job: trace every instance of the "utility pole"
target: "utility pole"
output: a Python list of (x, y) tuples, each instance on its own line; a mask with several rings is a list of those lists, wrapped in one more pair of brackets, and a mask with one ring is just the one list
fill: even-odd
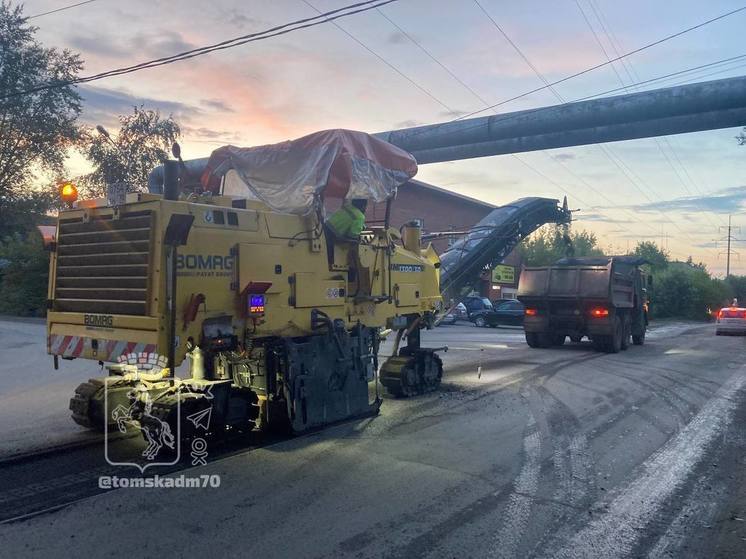
[(661, 235), (660, 246), (661, 250), (668, 250), (668, 240), (669, 236), (667, 232), (665, 231), (664, 226), (665, 225), (661, 224)]
[(727, 229), (727, 234), (725, 238), (720, 241), (726, 241), (726, 247), (727, 247), (725, 252), (726, 256), (726, 280), (730, 275), (730, 271), (731, 255), (735, 255), (738, 256), (738, 253), (732, 251), (732, 242), (741, 240), (733, 237), (733, 230), (736, 229), (740, 234), (740, 227), (733, 227), (731, 223), (732, 216), (730, 214), (728, 217), (728, 223), (727, 227), (722, 226), (718, 229)]
[(731, 216), (729, 213), (728, 222), (727, 248), (726, 274), (727, 279), (730, 275), (730, 267), (731, 245)]

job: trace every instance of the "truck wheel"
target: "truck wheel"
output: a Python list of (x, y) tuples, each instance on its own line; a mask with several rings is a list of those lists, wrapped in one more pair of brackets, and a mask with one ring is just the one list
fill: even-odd
[(556, 346), (560, 346), (564, 345), (566, 337), (566, 335), (562, 334), (556, 334), (555, 336), (554, 334), (552, 341), (552, 345)]
[(607, 353), (618, 353), (622, 348), (624, 333), (624, 326), (621, 319), (617, 316), (614, 320), (614, 332), (610, 338), (610, 342), (607, 348)]
[(631, 325), (629, 320), (625, 319), (623, 322), (624, 326), (623, 327), (623, 334), (621, 344), (621, 350), (627, 350), (630, 344), (631, 330)]
[(533, 348), (549, 348), (552, 344), (552, 338), (550, 333), (544, 332), (526, 332), (525, 335), (527, 344)]
[(537, 332), (539, 347), (544, 348), (550, 348), (553, 344), (553, 335), (549, 332)]
[(482, 328), (486, 326), (486, 322), (484, 318), (485, 317), (479, 316), (475, 318), (475, 325), (478, 327)]
[(645, 333), (643, 330), (642, 334), (638, 335), (633, 335), (632, 338), (633, 344), (636, 345), (640, 346), (644, 344), (645, 340)]

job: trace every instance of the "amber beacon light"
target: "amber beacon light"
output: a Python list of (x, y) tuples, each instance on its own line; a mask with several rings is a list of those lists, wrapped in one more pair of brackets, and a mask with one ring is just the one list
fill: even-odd
[(78, 196), (78, 191), (77, 187), (74, 183), (70, 182), (64, 182), (59, 185), (59, 192), (61, 200), (70, 206), (77, 200)]

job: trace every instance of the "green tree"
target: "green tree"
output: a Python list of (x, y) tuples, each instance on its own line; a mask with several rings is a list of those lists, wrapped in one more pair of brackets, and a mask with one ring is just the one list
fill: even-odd
[(46, 309), (47, 288), (49, 263), (49, 253), (43, 249), (41, 238), (38, 233), (32, 232), (25, 235), (19, 233), (0, 241), (0, 289), (3, 295), (0, 299), (0, 313), (24, 316), (44, 316)]
[(654, 318), (674, 317), (696, 320), (704, 320), (708, 318), (710, 312), (718, 309), (727, 304), (731, 298), (733, 292), (731, 286), (727, 282), (711, 277), (705, 268), (699, 265), (678, 262), (670, 263), (667, 270), (657, 275), (651, 294), (651, 312)]
[(746, 303), (746, 276), (738, 276), (730, 275), (725, 281), (729, 286), (732, 292), (732, 296), (738, 299), (740, 304)]
[(654, 273), (663, 271), (668, 267), (669, 259), (669, 253), (665, 249), (659, 248), (655, 242), (649, 241), (642, 241), (638, 243), (633, 252), (636, 255), (646, 259), (650, 264), (651, 269)]
[(689, 274), (681, 269), (674, 269), (656, 277), (650, 297), (651, 305), (651, 315), (655, 318), (679, 317), (684, 318), (690, 314), (693, 289)]
[[(0, 221), (3, 225), (2, 234), (8, 234), (26, 229), (48, 209), (53, 199), (34, 190), (33, 186), (41, 181), (46, 182), (61, 175), (67, 151), (79, 138), (79, 130), (76, 123), (81, 108), (79, 95), (72, 86), (63, 86), (27, 94), (21, 92), (49, 82), (63, 82), (75, 78), (83, 66), (79, 56), (69, 51), (46, 48), (35, 39), (37, 28), (29, 25), (20, 8), (2, 0), (0, 4), (0, 99)], [(13, 227), (9, 225), (12, 217)]]
[(593, 233), (584, 230), (567, 232), (565, 227), (559, 226), (551, 226), (547, 228), (542, 228), (519, 244), (518, 250), (527, 266), (542, 266), (549, 265), (566, 256), (603, 256), (603, 252), (598, 245), (597, 237)]
[(119, 116), (120, 130), (116, 136), (110, 136), (105, 130), (85, 129), (83, 141), (83, 152), (85, 156), (94, 167), (93, 171), (81, 178), (81, 183), (86, 189), (89, 196), (104, 196), (107, 185), (115, 183), (125, 183), (129, 191), (142, 191), (146, 188), (148, 175), (153, 168), (167, 158), (171, 146), (180, 135), (180, 127), (170, 114), (167, 118), (161, 118), (159, 111), (147, 110), (142, 107), (134, 107), (134, 114)]

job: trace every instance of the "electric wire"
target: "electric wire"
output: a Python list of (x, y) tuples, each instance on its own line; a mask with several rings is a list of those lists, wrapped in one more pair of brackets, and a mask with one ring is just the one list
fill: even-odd
[[(688, 186), (685, 182), (669, 156), (664, 150), (660, 140), (657, 138), (653, 138), (655, 145), (685, 190), (690, 196), (694, 196)], [(611, 58), (604, 45), (582, 6), (580, 0), (575, 0), (576, 5), (602, 52), (607, 60)], [(592, 0), (589, 0), (589, 4), (600, 26), (602, 31), (606, 36), (612, 49), (613, 49), (618, 56), (619, 51), (610, 33), (601, 16), (600, 8), (597, 10)], [(632, 68), (631, 61), (627, 60), (620, 60), (621, 63), (631, 83), (639, 80), (639, 76), (633, 77), (634, 70)], [(678, 160), (680, 165), (687, 175), (690, 175), (665, 135), (663, 139), (666, 143), (674, 156)], [(629, 91), (623, 79), (613, 63), (611, 66), (620, 84)], [(718, 227), (718, 224), (714, 222), (709, 214), (705, 209), (698, 205), (704, 216), (714, 227)], [(620, 160), (622, 159), (617, 155)], [(682, 230), (677, 226), (680, 231)]]
[[(621, 157), (608, 146), (601, 144), (596, 144), (597, 148), (611, 161), (630, 184), (654, 207), (662, 198), (647, 182), (642, 180)], [(582, 6), (579, 0), (574, 0), (576, 5), (605, 58), (611, 62), (611, 58), (604, 45)], [(669, 215), (658, 209), (658, 213), (670, 224), (689, 239), (692, 243), (696, 244), (694, 238), (673, 220)], [(679, 176), (670, 159), (663, 150), (657, 138), (653, 138), (658, 149), (678, 178)], [(614, 64), (610, 64), (620, 84), (628, 93), (629, 90)], [(658, 202), (654, 201), (642, 187), (645, 187), (658, 198)], [(703, 212), (706, 219), (711, 220), (709, 213)]]
[[(452, 71), (445, 66), (438, 58), (417, 41), (389, 16), (384, 13), (381, 9), (376, 10), (396, 29), (400, 32), (439, 66), (453, 79), (460, 84), (466, 89), (476, 98), (485, 105), (489, 104), (482, 96), (469, 86)], [(554, 186), (561, 192), (567, 195), (567, 190), (526, 161), (520, 158), (515, 154), (509, 154), (515, 159), (539, 176)], [(582, 204), (586, 206), (591, 205), (573, 193), (569, 196), (575, 198)], [(587, 186), (600, 196), (605, 198), (608, 202), (613, 203), (609, 198), (602, 195), (589, 185)], [(505, 32), (501, 30), (506, 39), (510, 42), (513, 47), (520, 50), (510, 39)], [(622, 227), (616, 220), (609, 216), (607, 216), (608, 221)], [(360, 41), (348, 32), (343, 30), (349, 36), (360, 44)], [(453, 110), (444, 103), (438, 100), (441, 105), (445, 105), (448, 110)], [(524, 55), (524, 59), (531, 65), (530, 61)], [(651, 226), (645, 222), (640, 222), (649, 227)], [(368, 51), (367, 45), (363, 45)]]
[(60, 12), (88, 4), (98, 1), (99, 0), (85, 0), (80, 2), (44, 12), (37, 14), (32, 15), (25, 18), (29, 20)]
[[(486, 105), (487, 101), (483, 98), (475, 91), (443, 64), (430, 52), (401, 27), (382, 11), (381, 9), (376, 10), (400, 32), (442, 68), (456, 81), (472, 93), (479, 100)], [(503, 36), (520, 55), (544, 83), (549, 83), (544, 77), (520, 49), (518, 46), (497, 23), (484, 9), (479, 2), (475, 0), (475, 2), (485, 14), (498, 29)], [(526, 161), (520, 158), (515, 154), (510, 154), (513, 158), (517, 159), (520, 163), (528, 168), (533, 172), (557, 188), (562, 192), (567, 193), (567, 191), (560, 185)], [(589, 189), (608, 202), (613, 205), (614, 203), (611, 199), (601, 193), (580, 177), (575, 174), (568, 168), (558, 160), (552, 159), (557, 163), (561, 165), (578, 179)], [(649, 223), (641, 220), (629, 211), (625, 209), (635, 220), (649, 228), (654, 232), (658, 231)], [(634, 234), (630, 229), (623, 226), (616, 220), (607, 215), (608, 221), (617, 225)], [(569, 196), (574, 197), (584, 205), (590, 205), (577, 195), (572, 194)], [(565, 102), (559, 93), (552, 89), (561, 102)], [(621, 171), (627, 180), (631, 180), (624, 171), (620, 168)], [(639, 190), (639, 186), (632, 181), (633, 186)], [(610, 158), (610, 160), (618, 166), (617, 162)], [(600, 211), (598, 207), (594, 207), (595, 211)], [(648, 197), (650, 203), (654, 202)], [(676, 227), (678, 227), (675, 223), (671, 223)], [(441, 102), (440, 105), (446, 105)], [(346, 34), (351, 35), (348, 31)], [(359, 42), (356, 38), (352, 38)], [(683, 230), (682, 233), (686, 234)]]
[(440, 67), (453, 79), (472, 94), (476, 98), (486, 105), (490, 103), (481, 97), (479, 93), (461, 79), (418, 41), (388, 16), (387, 16), (385, 12), (379, 8), (375, 10), (410, 41), (415, 45), (427, 56)]
[[(440, 105), (450, 112), (455, 112), (449, 105), (437, 97), (401, 70), (397, 68), (381, 55), (375, 51), (350, 32), (338, 24), (333, 22), (336, 27), (359, 45), (384, 63), (398, 74), (414, 85), (421, 91), (434, 100)], [(467, 90), (484, 104), (489, 103), (470, 87), (453, 72), (449, 69), (429, 51), (417, 41), (391, 18), (388, 16), (379, 8), (377, 10), (383, 18), (387, 20), (393, 27), (402, 33), (405, 37), (422, 51), (448, 74), (453, 79)], [(545, 177), (542, 173), (526, 162), (517, 157), (515, 154), (511, 154), (516, 159), (539, 175)], [(312, 9), (318, 12), (318, 10), (312, 3), (307, 0), (301, 0)], [(552, 184), (558, 186), (561, 192), (567, 192), (553, 181)], [(584, 204), (586, 203), (576, 196), (576, 198)], [(609, 221), (616, 222), (611, 217)]]
[[(384, 0), (373, 6), (368, 5), (378, 0), (368, 0), (326, 12), (327, 15), (334, 14), (320, 21), (295, 27), (289, 30), (284, 28), (318, 19), (320, 16), (295, 21), (260, 32), (242, 36), (227, 41), (162, 58), (153, 60), (132, 66), (104, 72), (91, 76), (83, 77), (72, 80), (51, 82), (27, 90), (6, 94), (0, 97), (5, 98), (29, 94), (48, 89), (92, 81), (139, 70), (171, 63), (227, 48), (231, 48), (262, 38), (269, 38), (296, 30), (310, 27), (351, 15), (359, 13), (397, 1), (398, 0)], [(561, 83), (603, 67), (614, 61), (622, 59), (740, 12), (746, 10), (746, 5), (692, 26), (623, 54), (615, 59), (590, 67), (549, 84), (551, 86)], [(477, 111), (465, 114), (440, 124), (445, 124), (473, 116), (492, 108), (503, 105), (517, 99), (524, 97), (548, 87), (545, 85)], [(339, 12), (359, 6), (362, 8), (349, 12), (339, 14)]]
[[(614, 51), (618, 54), (620, 49), (617, 46), (619, 42), (616, 36), (606, 22), (603, 12), (599, 6), (597, 6), (595, 0), (587, 0), (594, 14)], [(700, 188), (692, 177), (687, 167), (681, 159), (668, 137), (664, 135), (663, 140), (666, 143), (690, 182), (702, 197), (705, 192)], [(622, 65), (626, 72), (631, 83), (639, 79), (639, 76), (635, 70), (630, 60), (622, 60)], [(687, 192), (691, 193), (675, 167), (669, 162), (672, 168)], [(668, 156), (664, 151), (660, 145), (659, 138), (654, 138), (662, 154), (669, 160)], [(724, 219), (716, 213), (715, 215), (724, 223)]]
[[(366, 50), (407, 81), (444, 108), (453, 115), (454, 111), (439, 99), (431, 92), (420, 84), (415, 81), (405, 73), (377, 52), (356, 37), (336, 22), (331, 23), (360, 46)], [(307, 0), (302, 0), (302, 2), (315, 11), (321, 13), (316, 7)], [(376, 10), (380, 7), (376, 5)]]
[(266, 39), (331, 22), (341, 18), (369, 11), (381, 6), (393, 3), (399, 0), (367, 0), (322, 13), (316, 16), (301, 19), (286, 23), (266, 30), (245, 35), (210, 45), (189, 50), (176, 54), (151, 60), (137, 64), (106, 71), (97, 74), (66, 80), (48, 82), (25, 90), (7, 93), (0, 97), (2, 99), (26, 95), (52, 89), (94, 81), (110, 77), (127, 74), (149, 68), (157, 67), (193, 58), (217, 51), (231, 48), (252, 42)]
[[(503, 37), (535, 74), (547, 87), (561, 103), (565, 104), (566, 102), (562, 96), (550, 83), (519, 47), (478, 0), (473, 0), (476, 5)], [(552, 160), (561, 165), (566, 171), (571, 173), (577, 177), (566, 165), (562, 163), (545, 150), (539, 150)], [(587, 188), (588, 188), (597, 195), (605, 199), (609, 202), (613, 204), (609, 198), (603, 195), (590, 185), (586, 183)], [(526, 161), (519, 159), (522, 164), (528, 167), (541, 176), (548, 179), (545, 175), (532, 168)], [(517, 158), (516, 154), (510, 154), (512, 155)], [(554, 181), (550, 181), (555, 185)]]
[(548, 83), (543, 86), (499, 102), (482, 109), (460, 116), (457, 120), (461, 120), (479, 114), (488, 110), (527, 96), (542, 90), (550, 88), (613, 63), (673, 39), (730, 16), (746, 10), (746, 6), (744, 6), (710, 19), (637, 48), (627, 52), (613, 59), (595, 65), (560, 79)]
[[(710, 213), (696, 201), (696, 195), (691, 191), (679, 172), (678, 168), (673, 163), (669, 155), (664, 149), (659, 138), (653, 138), (657, 148), (666, 161), (685, 190), (693, 199), (693, 203), (703, 214), (713, 227), (718, 228), (718, 224), (710, 217)], [(618, 41), (606, 22), (600, 7), (597, 7), (594, 0), (587, 0), (594, 15), (614, 52), (618, 55), (620, 51), (617, 45)], [(675, 158), (691, 183), (699, 192), (700, 197), (705, 195), (698, 187), (667, 136), (663, 136), (662, 141), (666, 143), (671, 153)], [(639, 75), (635, 72), (631, 60), (621, 60), (622, 66), (630, 82), (639, 81)], [(575, 0), (589, 27), (592, 31), (605, 56), (610, 58), (595, 30), (586, 16), (578, 0)], [(693, 245), (715, 253), (714, 249), (696, 243), (692, 239)], [(615, 72), (620, 83), (624, 86), (624, 81), (615, 68)], [(721, 221), (723, 220), (719, 215), (715, 214)], [(641, 178), (637, 177), (640, 182), (644, 183)], [(690, 239), (692, 235), (686, 234)], [(677, 229), (681, 231), (677, 224)]]
[[(479, 0), (473, 0), (474, 2), (497, 30), (535, 74), (548, 88), (563, 105), (567, 102), (564, 98), (550, 83), (539, 69), (530, 60), (517, 44), (504, 30), (499, 24), (480, 3)], [(617, 167), (620, 172), (632, 185), (637, 190), (651, 202), (653, 202), (627, 174), (618, 163), (611, 155), (603, 145), (596, 144), (601, 150), (604, 155)], [(579, 178), (569, 167), (551, 155), (545, 150), (540, 150), (561, 166), (568, 172)], [(667, 219), (684, 234), (687, 234), (682, 230), (667, 216), (660, 212), (662, 216)], [(600, 195), (599, 191), (583, 180), (584, 185), (592, 188), (590, 189), (598, 195)], [(637, 221), (651, 227), (649, 223), (641, 220), (635, 216)], [(602, 196), (606, 199), (609, 200), (607, 196)], [(522, 159), (522, 163), (527, 164)]]
[[(457, 122), (495, 108), (523, 98), (532, 94), (565, 82), (603, 67), (612, 63), (643, 51), (725, 18), (746, 10), (746, 5), (692, 26), (627, 52), (609, 61), (603, 62), (549, 83), (541, 87), (535, 88), (480, 109), (462, 115), (456, 118), (426, 127), (425, 130), (415, 131), (408, 137), (415, 137), (425, 131), (434, 130), (441, 126)], [(570, 101), (573, 102), (595, 97), (604, 93)], [(608, 92), (623, 90), (625, 88), (616, 88)], [(479, 123), (473, 127), (480, 127)], [(471, 129), (467, 127), (463, 130)], [(742, 55), (738, 58), (746, 56)], [(536, 108), (540, 110), (544, 108)]]

